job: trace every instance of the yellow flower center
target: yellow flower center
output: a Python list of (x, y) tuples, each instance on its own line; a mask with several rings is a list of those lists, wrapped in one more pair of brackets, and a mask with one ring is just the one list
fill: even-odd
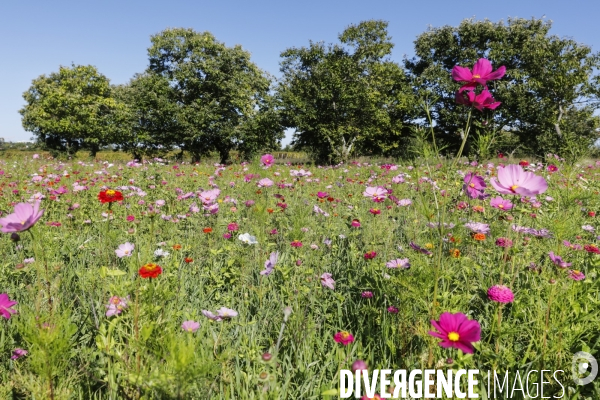
[(474, 74), (476, 75), (473, 75), (473, 79), (478, 79), (482, 77), (478, 74)]
[(344, 340), (346, 339), (350, 336), (349, 332), (345, 331), (343, 331), (341, 332), (341, 336)]
[(150, 263), (145, 265), (144, 266), (143, 268), (147, 271), (151, 271), (155, 270), (158, 266), (157, 264)]
[(114, 191), (116, 190), (106, 190), (106, 195), (110, 196), (114, 196), (116, 192)]
[(578, 270), (573, 270), (571, 271), (575, 274), (580, 274), (580, 271)]
[(498, 207), (499, 208), (503, 209), (504, 207), (504, 205), (503, 204), (499, 204)]
[(510, 187), (511, 191), (515, 192), (515, 190), (520, 186), (514, 185)]
[(451, 341), (456, 342), (459, 340), (460, 336), (457, 332), (450, 332), (448, 335), (448, 339)]
[(474, 183), (470, 183), (470, 185), (469, 186), (473, 188), (475, 187), (475, 184)]

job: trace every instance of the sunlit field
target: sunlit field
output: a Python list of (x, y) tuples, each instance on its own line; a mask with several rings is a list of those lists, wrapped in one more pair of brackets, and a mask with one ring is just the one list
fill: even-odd
[[(340, 369), (472, 369), (505, 371), (564, 370), (559, 382), (547, 376), (544, 395), (599, 399), (598, 384), (575, 385), (571, 367), (573, 354), (581, 350), (598, 356), (600, 290), (596, 270), (600, 262), (596, 212), (600, 210), (598, 174), (600, 163), (588, 162), (569, 167), (556, 157), (548, 164), (498, 158), (483, 164), (432, 160), (400, 165), (351, 162), (331, 167), (297, 165), (266, 157), (251, 163), (224, 165), (175, 163), (157, 159), (146, 162), (65, 162), (29, 155), (26, 159), (4, 161), (0, 170), (2, 271), (0, 289), (0, 398), (113, 399), (260, 399), (318, 399), (338, 393)], [(533, 373), (531, 383), (541, 378)]]

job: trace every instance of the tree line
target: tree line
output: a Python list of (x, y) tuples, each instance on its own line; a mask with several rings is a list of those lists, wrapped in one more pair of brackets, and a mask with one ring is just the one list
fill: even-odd
[[(465, 20), (458, 26), (430, 28), (415, 39), (415, 55), (398, 63), (390, 59), (393, 44), (384, 21), (369, 20), (347, 27), (338, 37), (340, 43), (309, 42), (309, 46), (288, 48), (281, 53), (281, 78), (275, 79), (252, 62), (248, 51), (238, 45), (229, 48), (208, 32), (199, 33), (191, 29), (167, 29), (151, 37), (148, 68), (123, 85), (114, 85), (93, 66), (73, 65), (34, 79), (30, 88), (23, 94), (26, 104), (20, 111), (24, 128), (33, 133), (38, 144), (55, 153), (71, 154), (85, 149), (93, 155), (106, 146), (130, 153), (136, 159), (173, 152), (196, 161), (216, 151), (224, 164), (234, 149), (244, 158), (279, 148), (286, 129), (294, 129), (292, 148), (308, 152), (317, 163), (335, 163), (359, 155), (405, 158), (409, 157), (454, 154), (464, 138), (467, 124), (472, 126), (463, 154), (482, 160), (499, 152), (543, 157), (550, 152), (575, 159), (587, 153), (597, 139), (600, 120), (595, 113), (600, 106), (600, 55), (573, 39), (550, 35), (551, 21), (515, 18), (500, 22)], [(494, 110), (470, 111), (456, 101), (457, 84), (450, 75), (454, 65), (470, 67), (481, 57), (490, 60), (494, 67), (506, 66), (506, 75), (488, 88), (502, 105)]]

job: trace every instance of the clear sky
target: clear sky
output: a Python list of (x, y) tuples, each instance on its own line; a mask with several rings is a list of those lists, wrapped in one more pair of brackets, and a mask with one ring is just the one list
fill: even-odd
[(39, 75), (57, 71), (60, 65), (69, 66), (73, 63), (94, 65), (115, 84), (125, 83), (136, 73), (144, 71), (148, 64), (146, 51), (150, 43), (150, 36), (170, 27), (183, 27), (213, 33), (217, 39), (230, 46), (239, 44), (251, 53), (253, 62), (275, 76), (279, 76), (279, 54), (287, 48), (308, 45), (309, 41), (337, 42), (337, 35), (350, 24), (370, 19), (381, 19), (389, 22), (389, 32), (395, 45), (392, 58), (400, 63), (404, 55), (413, 56), (413, 40), (429, 26), (458, 25), (464, 18), (489, 19), (495, 22), (508, 17), (545, 18), (553, 21), (552, 33), (559, 36), (568, 36), (600, 52), (600, 0), (555, 0), (451, 1), (355, 0), (335, 1), (321, 0), (287, 1), (251, 0), (207, 1), (105, 0), (101, 1), (45, 0), (0, 0), (0, 136), (11, 141), (28, 140), (32, 135), (22, 129), (19, 110), (24, 104), (22, 94)]

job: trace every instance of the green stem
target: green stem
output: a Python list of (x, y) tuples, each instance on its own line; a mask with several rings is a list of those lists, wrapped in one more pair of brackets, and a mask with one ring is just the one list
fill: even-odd
[(470, 131), (471, 123), (472, 108), (469, 110), (467, 122), (466, 124), (464, 137), (459, 150), (454, 161), (452, 165), (452, 169), (453, 168), (462, 155), (462, 153), (464, 149)]

